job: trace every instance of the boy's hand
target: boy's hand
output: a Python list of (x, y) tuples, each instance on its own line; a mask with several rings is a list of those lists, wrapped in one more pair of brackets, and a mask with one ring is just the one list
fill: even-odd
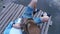
[(42, 17), (41, 16), (41, 21), (44, 22), (48, 22), (49, 18), (48, 14), (45, 12), (44, 13)]
[(49, 18), (48, 16), (43, 16), (42, 18), (41, 16), (41, 21), (44, 22), (48, 22)]

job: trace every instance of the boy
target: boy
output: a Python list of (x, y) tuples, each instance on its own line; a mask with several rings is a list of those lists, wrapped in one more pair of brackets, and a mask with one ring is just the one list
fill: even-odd
[[(32, 0), (29, 5), (25, 8), (24, 13), (22, 16), (23, 17), (18, 18), (17, 22), (13, 22), (16, 23), (12, 25), (14, 26), (10, 28), (12, 29), (10, 29), (8, 34), (22, 34), (22, 32), (20, 28), (21, 26), (20, 27), (21, 23), (20, 25), (21, 21), (20, 23), (21, 20), (18, 20), (24, 18), (25, 20), (30, 18), (32, 18), (36, 24), (39, 24), (41, 22), (47, 22), (49, 19), (49, 17), (45, 15), (46, 16), (40, 17), (42, 18), (33, 17), (33, 15), (32, 15), (34, 10), (36, 7), (37, 1), (39, 0)], [(7, 33), (7, 32), (8, 26), (4, 32), (4, 34)], [(11, 24), (10, 26), (12, 26)], [(19, 22), (18, 23), (18, 21), (19, 21)], [(25, 22), (26, 22), (27, 21), (25, 21)]]

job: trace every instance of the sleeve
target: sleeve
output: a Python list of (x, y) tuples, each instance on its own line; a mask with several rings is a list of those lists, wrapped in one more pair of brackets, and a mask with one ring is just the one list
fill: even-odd
[(36, 24), (40, 24), (41, 23), (41, 19), (37, 17), (34, 17), (33, 19)]

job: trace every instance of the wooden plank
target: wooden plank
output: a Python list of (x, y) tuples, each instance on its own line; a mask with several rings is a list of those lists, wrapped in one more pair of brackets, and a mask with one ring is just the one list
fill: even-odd
[(45, 30), (46, 23), (44, 23), (42, 27), (41, 34), (44, 34)]
[(33, 16), (36, 17), (38, 13), (37, 13)]
[[(22, 8), (19, 10), (20, 11)], [(17, 14), (18, 14), (18, 13), (17, 12)]]
[[(13, 19), (17, 12), (18, 12), (18, 8), (19, 8), (19, 6), (16, 7), (15, 9), (17, 10), (14, 10), (14, 13), (11, 15), (10, 19), (6, 23), (4, 26), (1, 31), (3, 33), (4, 30), (10, 21)], [(18, 4), (17, 4), (18, 5)]]
[(13, 22), (16, 18), (17, 19), (21, 12), (24, 6), (23, 5), (19, 5), (18, 11), (12, 20)]
[(45, 34), (49, 34), (48, 33), (49, 26), (51, 22), (51, 15), (50, 18), (48, 22), (49, 23), (45, 23), (47, 24), (45, 30)]
[[(23, 8), (23, 5), (19, 5), (18, 9), (15, 11), (17, 12), (14, 16), (12, 20), (11, 20), (7, 22), (10, 23), (8, 22), (15, 20), (13, 19), (17, 19), (16, 18), (19, 14)], [(7, 25), (5, 26), (4, 27), (5, 30), (6, 26), (9, 24), (5, 24)]]
[[(6, 19), (7, 21), (9, 17), (10, 19), (12, 13), (13, 15), (14, 11), (14, 9), (15, 11), (17, 7), (16, 4), (15, 4), (12, 9), (12, 10), (9, 11), (11, 12), (7, 12), (9, 13), (5, 16), (5, 20), (2, 22), (2, 25), (5, 21)], [(15, 7), (16, 7), (16, 8), (15, 9)]]
[(14, 4), (13, 2), (10, 7), (0, 16), (0, 21), (1, 21), (3, 17), (7, 14)]
[(21, 15), (23, 14), (26, 7), (25, 6), (18, 17), (19, 19), (19, 16), (23, 16)]
[(4, 19), (4, 22), (3, 20), (1, 24), (2, 24), (0, 27), (2, 27), (2, 25), (4, 25), (6, 23), (13, 13), (14, 9), (15, 11), (17, 7), (15, 3), (14, 5), (11, 9), (7, 14)]
[[(14, 16), (14, 18), (12, 19), (12, 22), (14, 19), (16, 19), (17, 16), (19, 16), (22, 9), (23, 9), (23, 5), (21, 5), (18, 10), (19, 10), (17, 13), (16, 16)], [(6, 26), (4, 26), (4, 29)], [(19, 15), (17, 15), (18, 13)], [(19, 9), (20, 9), (20, 10)], [(8, 22), (9, 22), (9, 21)], [(6, 24), (7, 25), (7, 24)], [(2, 31), (3, 31), (3, 30)]]
[(43, 12), (41, 9), (39, 12), (34, 15), (34, 17), (42, 17), (40, 16), (44, 13)]
[(40, 10), (37, 15), (37, 17), (41, 17), (41, 16), (43, 13), (44, 12)]
[(24, 6), (17, 17), (18, 18), (22, 15), (24, 8)]
[(0, 32), (2, 32), (4, 24), (8, 22), (6, 21), (8, 21), (12, 18), (10, 18), (18, 6), (16, 3), (12, 9), (11, 9), (9, 13), (10, 13), (8, 17), (7, 17), (5, 21), (3, 21), (3, 24), (1, 26), (2, 30)]
[(2, 20), (3, 22), (6, 18), (6, 16), (9, 16), (7, 15), (11, 13), (8, 13), (12, 11), (10, 11), (11, 9), (14, 5), (14, 4), (13, 2), (7, 11), (7, 14), (5, 11), (6, 14), (2, 14), (3, 17), (2, 18), (0, 21), (0, 25), (2, 24)]
[[(0, 13), (0, 17), (3, 13), (4, 15), (4, 12), (8, 9), (11, 4), (10, 2), (8, 5), (7, 4), (5, 8), (3, 8), (3, 9)], [(4, 4), (3, 6), (5, 6)]]
[(52, 27), (53, 22), (51, 19), (50, 27), (51, 25)]

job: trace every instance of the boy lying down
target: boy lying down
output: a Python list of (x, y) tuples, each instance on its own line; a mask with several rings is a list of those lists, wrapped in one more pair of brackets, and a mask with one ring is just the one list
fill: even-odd
[[(4, 32), (4, 34), (23, 34), (21, 28), (22, 25), (20, 24), (23, 22), (21, 22), (23, 18), (24, 20), (32, 18), (35, 24), (38, 24), (42, 22), (48, 22), (49, 18), (47, 15), (43, 15), (43, 17), (38, 17), (40, 18), (34, 17), (32, 16), (33, 12), (36, 7), (36, 4), (38, 0), (32, 0), (28, 6), (24, 9), (24, 15), (23, 13), (21, 17), (17, 19), (9, 25), (7, 26)], [(33, 33), (33, 34), (37, 34), (36, 33)], [(37, 33), (38, 34), (39, 34), (41, 33)], [(25, 20), (25, 22), (26, 22), (26, 21)], [(14, 23), (14, 24), (13, 25), (13, 23)]]

